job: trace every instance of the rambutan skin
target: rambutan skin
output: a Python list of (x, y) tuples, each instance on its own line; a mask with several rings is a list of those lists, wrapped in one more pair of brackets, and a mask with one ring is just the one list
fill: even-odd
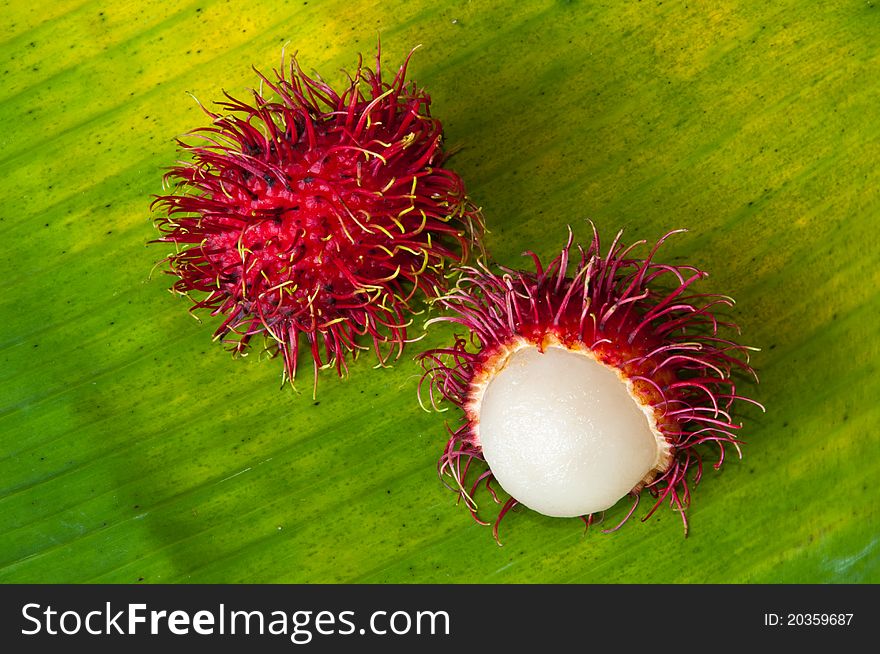
[[(466, 502), (474, 518), (482, 523), (472, 496), (483, 482), (497, 502), (491, 469), (474, 472), (473, 460), (484, 460), (479, 440), (479, 399), (496, 360), (526, 341), (543, 350), (550, 342), (572, 349), (588, 349), (600, 362), (616, 369), (642, 404), (651, 408), (658, 430), (669, 444), (669, 458), (631, 492), (634, 506), (616, 529), (632, 516), (644, 487), (657, 499), (644, 521), (665, 501), (680, 512), (687, 533), (686, 510), (690, 503), (690, 489), (702, 476), (702, 445), (716, 444), (719, 454), (715, 469), (723, 464), (726, 446), (740, 451), (736, 432), (741, 428), (732, 415), (736, 402), (760, 404), (737, 393), (734, 372), (758, 379), (749, 362), (749, 348), (722, 337), (723, 330), (738, 332), (737, 325), (720, 320), (716, 313), (734, 303), (728, 296), (692, 292), (691, 286), (708, 275), (695, 267), (654, 263), (656, 252), (673, 231), (661, 238), (643, 260), (632, 256), (643, 241), (624, 247), (619, 233), (603, 256), (596, 227), (590, 246), (573, 248), (571, 236), (559, 255), (545, 268), (535, 253), (525, 252), (534, 261), (535, 273), (500, 267), (497, 273), (485, 267), (462, 267), (458, 287), (436, 301), (446, 314), (434, 319), (463, 326), (470, 337), (457, 336), (451, 347), (428, 350), (419, 356), (424, 372), (419, 392), (436, 408), (443, 398), (462, 409), (461, 424), (449, 428), (451, 436), (437, 467), (442, 478), (450, 477), (453, 483), (444, 482)], [(493, 526), (496, 539), (499, 521), (518, 501), (512, 496), (503, 506)], [(589, 527), (594, 515), (581, 517)]]
[(192, 143), (177, 140), (185, 159), (165, 175), (171, 192), (154, 200), (161, 243), (175, 243), (176, 251), (167, 257), (168, 273), (177, 277), (171, 289), (193, 300), (192, 311), (203, 309), (226, 317), (214, 334), (238, 353), (246, 352), (254, 336), (264, 336), (269, 352), (283, 355), (285, 377), (294, 380), (302, 340), (311, 353), (316, 377), (320, 368), (334, 366), (340, 375), (346, 371), (346, 356), (371, 347), (382, 364), (403, 350), (415, 297), (432, 298), (445, 291), (447, 262), (465, 263), (474, 247), (480, 248), (484, 227), (479, 209), (469, 200), (461, 178), (443, 166), (442, 124), (430, 114), (430, 96), (405, 78), (409, 56), (390, 83), (383, 81), (378, 54), (374, 71), (359, 65), (341, 93), (319, 78), (305, 75), (294, 58), (270, 77), (260, 74), (261, 88), (247, 102), (226, 95), (218, 113), (204, 109), (212, 124), (191, 132)]

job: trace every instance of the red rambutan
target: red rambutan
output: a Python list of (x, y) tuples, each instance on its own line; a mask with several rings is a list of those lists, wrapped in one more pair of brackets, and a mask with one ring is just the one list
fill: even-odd
[(659, 240), (645, 259), (632, 258), (632, 251), (644, 241), (625, 248), (619, 234), (603, 257), (596, 229), (587, 251), (578, 246), (579, 260), (568, 275), (572, 238), (546, 270), (533, 252), (534, 273), (501, 268), (498, 275), (486, 268), (462, 267), (458, 287), (436, 301), (449, 313), (436, 319), (464, 326), (471, 338), (457, 337), (452, 347), (430, 350), (419, 356), (425, 370), (419, 395), (427, 394), (433, 407), (444, 397), (463, 410), (462, 424), (454, 429), (439, 463), (439, 471), (481, 524), (473, 497), (481, 483), (500, 505), (493, 480), (509, 494), (494, 523), (495, 539), (501, 518), (518, 502), (549, 516), (580, 517), (587, 525), (627, 494), (633, 498), (632, 508), (617, 528), (633, 515), (643, 488), (657, 499), (644, 521), (665, 501), (681, 512), (686, 534), (690, 486), (699, 482), (702, 472), (702, 445), (715, 444), (721, 453), (714, 467), (721, 467), (727, 446), (740, 450), (732, 410), (735, 401), (755, 402), (738, 394), (732, 373), (736, 370), (755, 376), (748, 360), (748, 348), (721, 337), (719, 331), (738, 328), (715, 315), (716, 310), (733, 304), (727, 296), (692, 293), (691, 286), (707, 274), (693, 267), (655, 263), (652, 258), (671, 232)]
[(340, 375), (346, 370), (345, 356), (372, 346), (381, 365), (403, 350), (415, 296), (433, 297), (446, 290), (445, 269), (448, 259), (464, 263), (484, 232), (480, 212), (469, 200), (459, 175), (445, 168), (441, 123), (430, 115), (430, 96), (405, 79), (409, 56), (390, 83), (383, 81), (378, 54), (374, 71), (359, 65), (340, 94), (318, 77), (307, 77), (294, 59), (274, 72), (273, 80), (259, 73), (261, 90), (253, 90), (251, 101), (240, 101), (226, 93), (218, 113), (204, 109), (212, 123), (191, 133), (198, 143), (177, 142), (188, 159), (165, 175), (173, 193), (157, 197), (153, 205), (164, 213), (154, 221), (163, 235), (157, 241), (176, 244), (178, 250), (167, 257), (169, 273), (178, 277), (171, 290), (192, 298), (193, 309), (226, 316), (214, 335), (244, 354), (254, 336), (264, 335), (269, 352), (283, 355), (285, 377), (294, 380), (302, 338), (312, 355), (316, 378), (319, 368), (334, 366)]

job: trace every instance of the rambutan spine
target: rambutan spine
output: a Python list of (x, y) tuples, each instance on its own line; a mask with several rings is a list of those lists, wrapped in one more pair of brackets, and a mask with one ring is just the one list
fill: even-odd
[(379, 51), (373, 71), (360, 62), (342, 92), (303, 72), (294, 56), (270, 77), (258, 72), (262, 88), (252, 92), (250, 101), (238, 100), (226, 92), (217, 112), (202, 107), (212, 125), (194, 130), (187, 141), (177, 140), (187, 158), (169, 171), (164, 179), (173, 192), (157, 197), (152, 207), (163, 212), (154, 220), (162, 235), (157, 241), (176, 244), (176, 251), (166, 257), (168, 273), (178, 277), (171, 289), (192, 299), (191, 311), (205, 310), (225, 318), (214, 334), (239, 354), (245, 354), (255, 336), (265, 337), (268, 351), (284, 356), (284, 378), (294, 381), (303, 339), (314, 363), (315, 382), (320, 368), (334, 367), (341, 376), (347, 371), (346, 357), (372, 347), (381, 366), (398, 355), (409, 340), (407, 329), (419, 301), (445, 292), (448, 261), (463, 264), (480, 245), (484, 227), (480, 211), (469, 199), (460, 177), (443, 166), (447, 157), (442, 147), (442, 124), (430, 114), (430, 96), (405, 78), (412, 51), (390, 83), (383, 81)]
[[(620, 374), (632, 393), (653, 415), (654, 423), (668, 444), (668, 457), (629, 493), (634, 503), (615, 531), (634, 514), (643, 488), (656, 498), (643, 520), (647, 520), (664, 501), (680, 513), (686, 534), (688, 527), (686, 512), (691, 500), (691, 488), (702, 478), (704, 445), (715, 444), (720, 452), (714, 468), (722, 466), (727, 446), (740, 454), (739, 424), (732, 417), (735, 402), (760, 404), (738, 393), (734, 372), (758, 378), (749, 362), (749, 348), (720, 335), (723, 330), (740, 331), (735, 324), (719, 319), (717, 310), (734, 305), (731, 298), (723, 295), (692, 292), (691, 287), (708, 275), (694, 266), (655, 263), (656, 252), (669, 237), (684, 230), (671, 231), (660, 239), (643, 260), (632, 255), (644, 240), (624, 247), (619, 232), (604, 256), (601, 252), (598, 232), (593, 227), (593, 238), (586, 250), (577, 245), (573, 274), (568, 272), (573, 252), (573, 236), (546, 269), (534, 252), (525, 252), (534, 263), (534, 273), (500, 267), (497, 273), (484, 266), (462, 267), (457, 287), (435, 301), (446, 312), (430, 322), (449, 322), (466, 328), (469, 338), (458, 335), (450, 347), (429, 350), (419, 355), (424, 371), (418, 393), (436, 409), (444, 398), (462, 410), (461, 424), (449, 428), (450, 437), (437, 465), (440, 477), (467, 505), (474, 519), (483, 524), (473, 497), (482, 483), (495, 501), (502, 505), (492, 528), (497, 541), (499, 523), (518, 502), (514, 496), (502, 502), (494, 488), (492, 468), (474, 472), (474, 461), (484, 461), (479, 432), (480, 404), (488, 377), (498, 372), (510, 352), (526, 344), (543, 351), (550, 345), (585, 351)], [(594, 514), (580, 516), (588, 527), (596, 520)]]

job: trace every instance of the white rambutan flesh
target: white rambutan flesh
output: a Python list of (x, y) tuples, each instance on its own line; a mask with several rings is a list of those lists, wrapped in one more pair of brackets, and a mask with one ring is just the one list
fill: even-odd
[(521, 503), (543, 514), (558, 517), (575, 517), (603, 511), (653, 477), (656, 471), (668, 458), (668, 444), (657, 428), (652, 409), (637, 398), (619, 371), (598, 361), (588, 350), (572, 350), (560, 345), (551, 345), (542, 352), (535, 344), (524, 343), (505, 354), (486, 375), (481, 397), (475, 398), (472, 408), (478, 412), (477, 433), (484, 457), (501, 487)]

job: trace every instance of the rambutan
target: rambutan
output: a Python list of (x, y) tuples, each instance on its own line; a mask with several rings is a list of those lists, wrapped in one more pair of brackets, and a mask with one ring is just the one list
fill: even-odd
[[(496, 273), (485, 267), (463, 267), (457, 288), (436, 301), (448, 314), (434, 319), (464, 326), (470, 337), (457, 336), (451, 347), (429, 350), (419, 356), (425, 371), (419, 392), (436, 408), (444, 397), (462, 410), (461, 424), (449, 427), (451, 436), (437, 467), (443, 479), (467, 504), (474, 518), (481, 523), (473, 497), (482, 483), (501, 508), (493, 524), (497, 541), (499, 521), (518, 503), (550, 516), (579, 517), (587, 524), (629, 494), (634, 504), (615, 530), (634, 514), (642, 489), (657, 498), (644, 521), (665, 501), (680, 512), (687, 533), (686, 511), (691, 499), (690, 488), (701, 480), (703, 448), (714, 443), (720, 453), (714, 468), (720, 468), (728, 446), (741, 453), (732, 409), (740, 401), (756, 403), (738, 394), (733, 373), (756, 376), (749, 363), (748, 348), (721, 336), (723, 330), (739, 331), (733, 323), (723, 322), (715, 312), (734, 303), (728, 296), (692, 292), (692, 286), (707, 275), (696, 267), (655, 263), (655, 253), (672, 232), (660, 239), (644, 260), (631, 255), (644, 241), (625, 247), (619, 233), (604, 256), (595, 230), (588, 249), (577, 246), (578, 259), (569, 274), (572, 238), (546, 269), (532, 251), (535, 273), (502, 268)], [(511, 497), (500, 501), (493, 482), (497, 482)]]
[(464, 263), (483, 235), (483, 221), (458, 175), (443, 167), (442, 124), (431, 115), (429, 94), (405, 79), (409, 56), (390, 83), (383, 81), (378, 53), (374, 71), (359, 65), (341, 93), (319, 78), (305, 75), (294, 58), (267, 77), (257, 72), (262, 86), (245, 102), (226, 94), (218, 113), (203, 108), (212, 123), (191, 133), (196, 143), (177, 141), (187, 158), (165, 175), (172, 192), (158, 197), (153, 205), (164, 213), (154, 221), (163, 235), (157, 241), (176, 244), (177, 250), (166, 258), (170, 273), (178, 278), (171, 289), (193, 300), (192, 311), (203, 309), (225, 318), (214, 334), (236, 353), (246, 353), (254, 336), (264, 336), (268, 352), (284, 356), (284, 378), (294, 380), (302, 345), (311, 352), (316, 382), (319, 368), (334, 367), (341, 376), (347, 369), (346, 356), (372, 347), (381, 365), (402, 352), (415, 299), (433, 297), (445, 291), (447, 262)]

